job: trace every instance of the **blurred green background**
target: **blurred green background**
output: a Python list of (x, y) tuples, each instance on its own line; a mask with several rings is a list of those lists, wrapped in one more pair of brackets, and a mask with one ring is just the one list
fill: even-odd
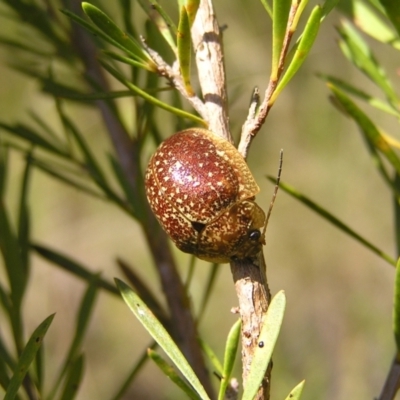
[[(267, 232), (266, 256), (270, 286), (273, 293), (283, 288), (287, 296), (287, 311), (275, 354), (272, 381), (272, 399), (284, 398), (292, 387), (302, 379), (306, 379), (304, 399), (344, 400), (373, 398), (379, 394), (395, 350), (391, 318), (394, 268), (282, 192), (278, 196)], [(332, 74), (374, 92), (374, 88), (344, 58), (338, 48), (336, 27), (340, 21), (340, 14), (334, 11), (322, 25), (316, 44), (301, 70), (279, 98), (250, 150), (249, 164), (261, 188), (258, 203), (267, 210), (274, 187), (265, 177), (277, 173), (280, 149), (284, 149), (283, 181), (289, 183), (344, 221), (377, 246), (394, 256), (392, 198), (377, 173), (354, 123), (343, 116), (329, 103), (327, 87), (316, 73)], [(118, 276), (123, 279), (115, 264), (117, 255), (131, 263), (163, 298), (152, 262), (138, 226), (118, 209), (72, 189), (34, 170), (30, 197), (34, 241), (69, 255), (109, 279)], [(231, 128), (236, 140), (246, 115), (252, 89), (257, 85), (262, 92), (267, 84), (270, 65), (270, 22), (259, 1), (217, 0), (215, 5), (220, 25), (226, 25), (224, 44), (230, 102)], [(86, 358), (85, 376), (78, 399), (106, 399), (110, 397), (151, 339), (121, 300), (101, 292), (84, 347)], [(75, 278), (34, 257), (28, 295), (24, 308), (28, 334), (50, 313), (57, 312), (45, 342), (46, 361), (51, 364), (46, 381), (51, 382), (66, 351), (74, 328), (75, 314), (85, 286)], [(0, 82), (0, 120), (8, 122), (26, 121), (28, 110), (36, 110), (54, 127), (59, 128), (53, 100), (41, 94), (38, 85), (7, 66), (5, 60), (12, 61), (12, 55), (1, 47)], [(229, 310), (237, 304), (230, 270), (228, 264), (220, 270), (216, 289), (198, 330), (222, 358), (225, 337), (236, 318)], [(176, 399), (183, 397), (150, 361), (140, 374), (126, 399)], [(99, 115), (91, 107), (71, 105), (68, 110), (86, 134), (86, 138), (102, 160), (109, 145)], [(19, 154), (13, 153), (8, 202), (9, 209), (16, 212), (19, 183), (24, 163)], [(197, 311), (209, 265), (199, 262), (191, 288), (193, 307)], [(398, 82), (399, 62), (389, 50), (370, 41), (393, 80)], [(189, 257), (176, 250), (182, 276), (187, 275)], [(2, 18), (0, 35), (22, 32)], [(383, 120), (380, 113), (378, 124), (391, 133), (399, 129), (392, 120)], [(120, 105), (128, 122), (132, 117), (130, 100), (120, 100)], [(118, 20), (120, 16), (110, 3), (107, 10)], [(137, 21), (144, 17), (138, 10)], [(241, 377), (239, 365), (235, 376)], [(165, 137), (173, 133), (165, 129)]]

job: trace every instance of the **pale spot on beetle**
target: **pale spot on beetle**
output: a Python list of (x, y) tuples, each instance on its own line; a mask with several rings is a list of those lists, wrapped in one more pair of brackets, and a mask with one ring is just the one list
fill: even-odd
[(195, 183), (194, 181), (193, 187), (198, 187), (200, 184), (200, 182), (196, 181)]

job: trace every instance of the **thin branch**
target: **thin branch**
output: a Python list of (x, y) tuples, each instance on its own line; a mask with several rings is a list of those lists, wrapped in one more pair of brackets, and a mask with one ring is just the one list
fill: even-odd
[(190, 95), (187, 91), (183, 83), (182, 77), (179, 72), (179, 68), (174, 68), (164, 61), (164, 59), (154, 50), (149, 47), (143, 37), (141, 37), (142, 44), (156, 65), (159, 75), (164, 77), (170, 82), (171, 86), (175, 88), (180, 92), (183, 97), (187, 99), (192, 106), (199, 114), (205, 121), (207, 116), (205, 106), (203, 102), (200, 98), (195, 95)]
[(380, 395), (377, 400), (391, 400), (395, 399), (397, 392), (400, 387), (400, 362), (397, 355), (393, 360), (391, 367), (386, 379), (384, 386)]
[[(171, 251), (168, 238), (151, 211), (145, 198), (142, 184), (143, 180), (139, 166), (140, 150), (136, 141), (131, 139), (121, 122), (107, 102), (100, 100), (95, 102), (101, 113), (121, 166), (136, 195), (143, 198), (144, 212), (142, 219), (142, 227), (155, 264), (158, 269), (162, 287), (168, 304), (171, 319), (170, 324), (175, 330), (171, 333), (193, 368), (208, 393), (212, 394), (212, 388), (197, 338), (196, 324), (190, 309), (190, 303), (179, 275), (176, 264)], [(109, 86), (97, 61), (97, 51), (89, 36), (81, 27), (73, 23), (72, 28), (73, 43), (84, 64), (86, 72), (90, 79), (105, 91), (109, 91)], [(79, 14), (81, 10), (80, 1), (74, 0), (70, 6), (75, 13)]]
[(263, 125), (270, 110), (274, 104), (271, 100), (284, 69), (286, 58), (294, 31), (293, 27), (297, 10), (299, 6), (300, 2), (293, 2), (290, 11), (288, 19), (287, 27), (279, 60), (277, 76), (276, 78), (270, 78), (263, 101), (257, 114), (251, 119), (248, 118), (242, 127), (241, 139), (238, 148), (239, 152), (246, 158), (248, 153), (249, 148), (253, 139), (257, 134)]
[(232, 138), (229, 129), (229, 123), (228, 108), (226, 84), (224, 58), (222, 46), (222, 39), (217, 19), (213, 9), (212, 0), (201, 0), (199, 8), (194, 22), (192, 28), (192, 39), (196, 57), (196, 62), (199, 80), (206, 108), (206, 120), (209, 124), (209, 129), (216, 134), (232, 142)]
[[(229, 121), (226, 88), (224, 61), (220, 30), (213, 10), (211, 0), (202, 0), (192, 30), (192, 37), (196, 54), (196, 60), (199, 80), (207, 110), (207, 120), (210, 130), (232, 142), (229, 130)], [(236, 260), (231, 262), (231, 269), (239, 304), (239, 311), (242, 321), (242, 351), (243, 373), (243, 384), (245, 387), (249, 368), (253, 357), (254, 351), (258, 343), (257, 339), (261, 330), (262, 322), (270, 301), (270, 294), (266, 278), (265, 263), (262, 251), (255, 259)], [(271, 364), (270, 364), (256, 399), (268, 400), (269, 396)], [(248, 119), (252, 122), (256, 117), (255, 113), (258, 105), (258, 91), (254, 92)]]

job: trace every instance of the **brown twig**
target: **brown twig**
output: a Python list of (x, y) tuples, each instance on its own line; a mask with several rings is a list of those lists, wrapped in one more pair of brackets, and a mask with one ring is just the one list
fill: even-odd
[[(210, 130), (232, 142), (229, 130), (229, 123), (223, 51), (220, 32), (217, 20), (213, 10), (211, 0), (202, 0), (192, 30), (192, 35), (196, 56), (196, 61), (199, 79), (207, 112), (207, 120)], [(269, 304), (269, 290), (265, 276), (265, 264), (263, 255), (261, 252), (256, 259), (239, 260), (231, 262), (231, 269), (239, 304), (239, 311), (242, 321), (242, 351), (243, 373), (243, 385), (245, 385), (250, 364), (253, 358), (253, 354), (257, 344), (257, 339), (260, 332), (264, 316)], [(270, 376), (271, 364), (263, 381), (257, 399), (269, 399)], [(255, 93), (252, 101), (254, 114), (258, 103), (257, 93)], [(253, 117), (249, 112), (249, 118)]]
[(285, 66), (285, 61), (289, 48), (290, 43), (294, 32), (293, 26), (295, 21), (295, 17), (300, 3), (298, 0), (296, 3), (292, 3), (288, 19), (287, 26), (282, 48), (279, 59), (277, 75), (276, 77), (270, 78), (264, 97), (258, 112), (251, 118), (252, 113), (249, 110), (249, 115), (242, 127), (241, 137), (238, 149), (245, 159), (248, 153), (249, 148), (253, 139), (257, 134), (263, 125), (270, 110), (274, 103), (272, 100), (274, 93)]
[[(197, 339), (197, 333), (196, 324), (190, 309), (189, 301), (177, 270), (176, 264), (172, 254), (167, 236), (158, 223), (145, 200), (143, 190), (140, 186), (142, 179), (139, 164), (139, 147), (135, 141), (130, 139), (129, 135), (120, 121), (107, 102), (98, 100), (96, 104), (100, 111), (115, 149), (119, 162), (128, 180), (137, 196), (142, 196), (145, 214), (142, 218), (142, 227), (155, 264), (158, 269), (162, 287), (168, 304), (171, 319), (170, 324), (175, 330), (171, 333), (193, 368), (208, 393), (212, 394), (212, 387)], [(109, 90), (108, 83), (97, 61), (97, 51), (91, 39), (81, 27), (73, 23), (71, 32), (73, 44), (85, 67), (85, 71), (91, 81), (96, 83), (105, 91)], [(74, 0), (70, 6), (75, 13), (80, 14), (80, 1)]]
[(206, 111), (205, 106), (201, 99), (195, 95), (189, 94), (186, 89), (181, 76), (179, 72), (179, 68), (174, 68), (164, 61), (164, 59), (154, 50), (149, 47), (143, 37), (141, 37), (142, 44), (156, 65), (158, 70), (159, 75), (164, 77), (170, 82), (171, 86), (178, 90), (184, 98), (186, 98), (192, 106), (199, 114), (202, 118), (206, 120), (207, 115)]
[(380, 395), (377, 400), (391, 400), (395, 399), (397, 393), (400, 387), (400, 362), (398, 354), (393, 360), (391, 367), (386, 379), (384, 386)]
[(229, 120), (224, 60), (220, 30), (216, 16), (213, 9), (211, 0), (201, 0), (199, 8), (192, 29), (192, 39), (195, 52), (198, 75), (204, 102), (206, 107), (206, 120), (209, 124), (209, 129), (216, 134), (232, 142), (232, 138), (229, 129)]

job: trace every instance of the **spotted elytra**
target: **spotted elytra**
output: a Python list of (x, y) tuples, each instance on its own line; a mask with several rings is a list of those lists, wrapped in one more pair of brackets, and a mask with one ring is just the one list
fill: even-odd
[(181, 251), (195, 255), (201, 259), (213, 262), (226, 263), (233, 259), (242, 259), (254, 256), (260, 251), (265, 241), (265, 232), (266, 218), (262, 209), (255, 203), (254, 198), (259, 189), (244, 159), (233, 145), (205, 129), (191, 128), (175, 134), (162, 143), (151, 158), (146, 172), (145, 183), (147, 196), (150, 206), (163, 228)]

